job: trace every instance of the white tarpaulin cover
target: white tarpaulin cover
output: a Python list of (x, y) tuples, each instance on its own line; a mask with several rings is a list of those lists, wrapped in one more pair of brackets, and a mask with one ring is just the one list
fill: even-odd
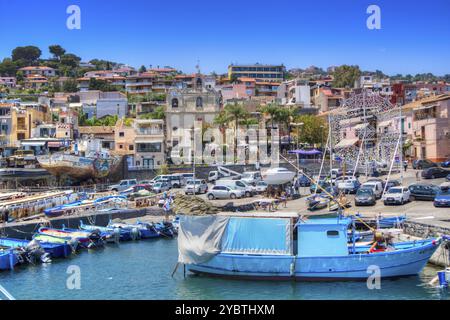
[(179, 253), (178, 262), (186, 264), (198, 264), (206, 262), (221, 251), (221, 241), (230, 217), (224, 216), (209, 215), (211, 216), (181, 216), (180, 221), (178, 239), (178, 251)]

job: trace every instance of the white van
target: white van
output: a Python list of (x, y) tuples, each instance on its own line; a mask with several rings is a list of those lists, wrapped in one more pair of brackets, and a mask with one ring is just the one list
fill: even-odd
[(368, 188), (372, 189), (377, 199), (379, 199), (382, 197), (383, 191), (383, 187), (381, 182), (379, 181), (369, 181), (371, 182), (366, 182), (362, 184), (360, 188)]
[(249, 184), (254, 185), (263, 179), (260, 172), (258, 171), (246, 171), (248, 172), (244, 172), (241, 177), (241, 180)]
[(241, 180), (217, 180), (216, 183), (217, 186), (224, 186), (229, 187), (232, 189), (242, 190), (244, 193), (245, 197), (252, 197), (256, 192), (256, 188)]

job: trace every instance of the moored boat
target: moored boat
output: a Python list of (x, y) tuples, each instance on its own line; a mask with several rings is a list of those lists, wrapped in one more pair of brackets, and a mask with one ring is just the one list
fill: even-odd
[(127, 199), (125, 196), (115, 195), (110, 195), (108, 196), (102, 197), (92, 200), (81, 200), (66, 204), (61, 205), (46, 209), (44, 212), (47, 217), (56, 217), (64, 215), (68, 215), (78, 213), (95, 210), (96, 211), (115, 208), (120, 207), (127, 204)]
[(50, 257), (52, 257), (51, 252), (56, 245), (54, 244), (47, 244), (41, 243), (36, 240), (26, 240), (11, 238), (0, 238), (0, 247), (6, 247), (11, 248), (15, 250), (17, 254), (21, 256), (22, 260), (34, 263), (37, 261), (46, 262), (51, 262)]
[(3, 270), (12, 270), (19, 262), (18, 258), (15, 252), (14, 253), (14, 249), (8, 248), (2, 249), (0, 246), (0, 271)]
[(416, 275), (420, 272), (441, 243), (441, 239), (429, 239), (410, 242), (386, 243), (378, 240), (367, 246), (348, 245), (348, 228), (353, 225), (351, 217), (319, 218), (304, 220), (295, 213), (278, 213), (274, 214), (262, 213), (248, 214), (244, 216), (237, 214), (221, 214), (214, 216), (181, 216), (178, 242), (179, 252), (179, 262), (185, 264), (188, 270), (193, 273), (240, 278), (271, 279), (333, 280), (354, 279), (367, 279), (372, 266), (377, 266), (382, 278)]
[(122, 228), (105, 227), (101, 226), (91, 225), (87, 225), (80, 221), (80, 229), (82, 230), (89, 231), (93, 231), (98, 230), (103, 238), (107, 241), (110, 242), (110, 241), (117, 242), (116, 240), (117, 236), (119, 241), (125, 241), (132, 240), (132, 237), (131, 230)]
[(92, 248), (102, 246), (103, 242), (99, 233), (94, 231), (86, 231), (71, 229), (56, 229), (44, 227), (41, 227), (37, 233), (43, 235), (49, 236), (67, 241), (78, 242), (79, 246), (83, 248)]
[(108, 227), (116, 228), (120, 228), (130, 230), (132, 234), (133, 235), (137, 233), (137, 238), (145, 239), (156, 238), (161, 237), (160, 233), (152, 224), (146, 223), (138, 222), (135, 224), (117, 223), (109, 222)]

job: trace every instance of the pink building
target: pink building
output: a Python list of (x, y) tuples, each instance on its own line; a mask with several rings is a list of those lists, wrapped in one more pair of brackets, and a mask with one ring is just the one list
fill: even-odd
[(413, 157), (419, 159), (429, 159), (433, 161), (442, 161), (450, 157), (450, 94), (443, 94), (416, 101), (408, 104), (403, 107), (405, 111), (411, 110), (412, 114), (412, 139)]

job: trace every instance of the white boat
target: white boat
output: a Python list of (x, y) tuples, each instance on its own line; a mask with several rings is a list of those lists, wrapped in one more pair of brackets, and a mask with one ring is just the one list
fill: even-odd
[(288, 170), (288, 169), (280, 167), (274, 167), (276, 168), (271, 168), (265, 171), (262, 175), (263, 180), (268, 184), (271, 185), (281, 185), (289, 182), (292, 181), (296, 174), (296, 173)]

